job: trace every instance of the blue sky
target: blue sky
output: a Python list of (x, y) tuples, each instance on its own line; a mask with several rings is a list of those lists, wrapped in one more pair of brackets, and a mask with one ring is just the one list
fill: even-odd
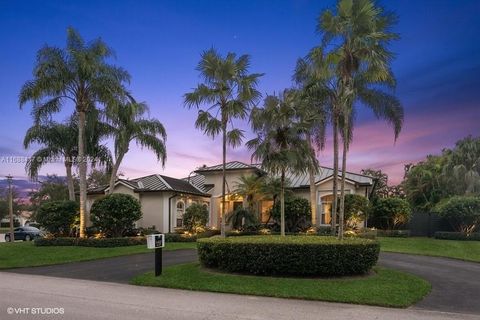
[[(194, 128), (196, 111), (183, 109), (182, 96), (199, 82), (196, 66), (201, 52), (213, 46), (223, 53), (230, 51), (251, 54), (251, 71), (266, 73), (260, 83), (260, 91), (265, 94), (291, 87), (291, 75), (296, 61), (320, 41), (315, 31), (316, 20), (321, 10), (332, 6), (334, 1), (125, 1), (0, 1), (0, 35), (3, 43), (0, 52), (0, 92), (1, 97), (0, 156), (31, 155), (36, 149), (23, 150), (22, 145), (23, 135), (31, 124), (30, 106), (19, 110), (17, 98), (21, 85), (30, 78), (37, 50), (46, 44), (64, 47), (67, 26), (73, 26), (88, 40), (100, 37), (114, 49), (117, 57), (115, 63), (127, 69), (132, 75), (131, 90), (136, 98), (149, 104), (152, 116), (161, 120), (168, 130), (168, 158), (165, 171), (149, 151), (142, 151), (134, 146), (120, 169), (130, 178), (156, 172), (178, 177), (184, 176), (199, 165), (219, 163), (221, 156), (220, 143), (204, 136)], [(349, 159), (349, 169), (353, 171), (368, 167), (383, 169), (390, 174), (393, 183), (401, 180), (404, 164), (422, 159), (426, 154), (438, 152), (468, 134), (480, 135), (480, 43), (477, 38), (480, 30), (480, 1), (404, 1), (381, 1), (388, 10), (396, 12), (400, 22), (393, 28), (402, 38), (390, 47), (397, 55), (393, 68), (398, 80), (397, 94), (405, 107), (405, 125), (398, 141), (393, 143), (393, 132), (383, 122), (375, 120), (369, 110), (359, 109), (354, 139)], [(20, 178), (25, 175), (23, 164), (0, 163), (0, 177), (10, 173)], [(249, 154), (244, 147), (229, 152), (229, 160), (249, 160)], [(329, 144), (319, 157), (323, 165), (331, 166), (331, 149)], [(58, 164), (45, 166), (41, 173), (64, 173), (64, 168)], [(73, 110), (67, 106), (57, 119), (63, 120)]]

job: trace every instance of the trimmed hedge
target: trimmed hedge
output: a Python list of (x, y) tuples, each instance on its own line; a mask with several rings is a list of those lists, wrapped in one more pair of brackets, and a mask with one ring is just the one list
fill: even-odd
[(436, 239), (451, 240), (475, 241), (480, 241), (480, 233), (473, 233), (469, 235), (465, 233), (457, 232), (445, 232), (441, 231), (439, 232), (435, 232), (434, 236)]
[(380, 248), (379, 243), (375, 241), (364, 239), (347, 239), (340, 241), (332, 237), (308, 236), (246, 236), (224, 238), (216, 237), (198, 240), (197, 244), (200, 261), (204, 267), (215, 268), (229, 272), (249, 273), (260, 275), (326, 276), (339, 276), (361, 274), (367, 273), (377, 262)]
[(112, 238), (81, 238), (61, 237), (56, 238), (36, 238), (33, 243), (37, 246), (74, 246), (97, 247), (119, 247), (123, 246), (144, 245), (146, 244), (146, 237), (134, 237)]
[(410, 237), (410, 230), (385, 230), (377, 229), (377, 236), (380, 237), (394, 237), (405, 238)]

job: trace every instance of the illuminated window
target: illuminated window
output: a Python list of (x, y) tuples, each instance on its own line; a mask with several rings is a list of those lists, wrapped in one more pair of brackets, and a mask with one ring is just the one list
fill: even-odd
[(176, 227), (182, 227), (183, 225), (183, 217), (185, 206), (185, 205), (183, 201), (178, 201), (176, 207)]
[(271, 200), (264, 200), (262, 201), (261, 202), (260, 212), (261, 216), (261, 222), (263, 223), (267, 223), (270, 216), (270, 210), (272, 209), (273, 205), (273, 201)]

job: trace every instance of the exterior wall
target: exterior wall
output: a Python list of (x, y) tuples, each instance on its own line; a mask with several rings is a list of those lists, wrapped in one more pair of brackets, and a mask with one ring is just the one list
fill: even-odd
[[(220, 222), (219, 218), (220, 216), (221, 210), (222, 180), (222, 171), (215, 171), (212, 172), (201, 173), (205, 175), (205, 184), (212, 184), (215, 186), (208, 192), (212, 195), (210, 207), (210, 226), (220, 228)], [(243, 170), (227, 170), (226, 173), (226, 194), (232, 193), (235, 189), (240, 177), (243, 175), (247, 176), (249, 175), (256, 174), (256, 170), (252, 169), (245, 169)]]
[[(164, 208), (164, 199), (166, 194), (159, 192), (152, 192), (150, 193), (143, 193), (139, 195), (142, 208), (142, 218), (136, 223), (137, 227), (148, 228), (155, 227), (155, 229), (161, 232), (168, 232), (168, 221), (166, 224), (163, 218), (166, 212), (167, 212)], [(164, 230), (167, 229), (167, 231)]]

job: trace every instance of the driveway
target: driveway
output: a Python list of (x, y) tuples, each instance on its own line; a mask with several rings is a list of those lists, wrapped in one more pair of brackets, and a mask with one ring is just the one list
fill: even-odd
[[(480, 264), (451, 259), (421, 256), (392, 253), (381, 253), (379, 265), (412, 273), (420, 276), (432, 283), (432, 292), (413, 307), (418, 309), (475, 314), (480, 316), (480, 268)], [(96, 260), (58, 265), (4, 270), (9, 272), (67, 278), (123, 283), (127, 283), (134, 276), (154, 269), (154, 258), (153, 253), (148, 253)], [(182, 250), (168, 251), (163, 252), (163, 266), (197, 261), (196, 250), (186, 249)]]
[[(84, 280), (57, 278), (0, 272), (0, 292), (5, 293), (0, 300), (0, 320), (17, 319), (66, 319), (70, 320), (99, 319), (107, 320), (156, 319), (181, 320), (201, 319), (216, 320), (265, 320), (269, 319), (284, 320), (296, 319), (309, 320), (331, 319), (340, 320), (371, 320), (375, 319), (396, 320), (476, 320), (479, 316), (456, 314), (414, 309), (394, 309), (348, 304), (329, 303), (325, 302), (282, 299), (168, 289), (135, 286), (113, 283)], [(40, 312), (46, 313), (50, 310), (58, 314), (41, 315)]]
[(450, 312), (455, 312), (470, 313), (480, 315), (480, 263), (468, 262), (453, 259), (394, 253), (381, 253), (379, 263), (379, 265), (400, 270), (409, 272), (417, 275), (429, 281), (432, 285), (432, 292), (414, 307), (417, 308)]
[[(9, 272), (67, 278), (124, 283), (128, 283), (130, 279), (139, 274), (154, 270), (154, 253), (137, 254), (89, 261), (78, 262), (48, 266), (21, 268), (4, 270)], [(191, 262), (197, 260), (197, 254), (196, 250), (190, 249), (178, 249), (180, 250), (166, 251), (163, 252), (163, 266), (167, 266), (177, 264)]]

